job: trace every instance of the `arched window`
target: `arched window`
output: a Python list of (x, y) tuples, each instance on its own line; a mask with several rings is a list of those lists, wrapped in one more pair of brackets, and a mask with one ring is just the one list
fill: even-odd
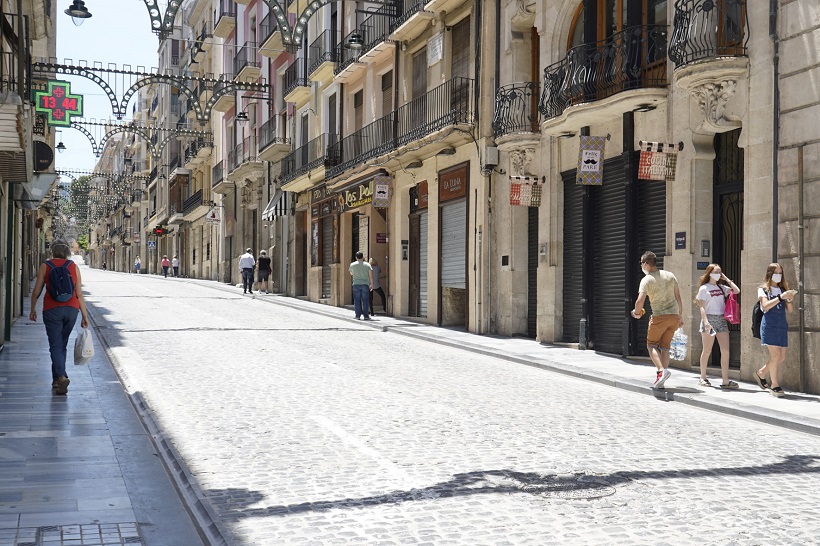
[[(640, 3), (642, 12), (641, 25), (668, 25), (668, 0), (598, 0), (596, 17), (597, 25), (595, 41), (605, 40), (628, 26), (628, 19), (627, 14), (632, 1)], [(580, 3), (573, 18), (568, 39), (567, 50), (584, 43), (584, 36), (585, 16), (583, 3)]]

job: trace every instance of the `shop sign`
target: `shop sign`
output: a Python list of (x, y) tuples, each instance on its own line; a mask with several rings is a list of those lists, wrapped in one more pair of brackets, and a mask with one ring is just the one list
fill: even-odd
[(327, 198), (331, 197), (332, 193), (330, 189), (327, 186), (323, 185), (322, 186), (312, 189), (310, 193), (310, 200), (311, 204), (317, 203)]
[(378, 208), (388, 208), (390, 201), (390, 189), (391, 177), (387, 176), (376, 176), (374, 179), (374, 192), (372, 206)]
[(48, 126), (69, 127), (71, 123), (71, 116), (82, 117), (83, 113), (83, 96), (71, 93), (70, 82), (53, 80), (48, 82), (46, 91), (35, 91), (35, 109), (37, 113), (46, 114)]
[(439, 173), (439, 201), (443, 202), (465, 196), (467, 191), (467, 165), (462, 166), (462, 167), (448, 171)]
[(429, 201), (428, 190), (428, 185), (427, 181), (423, 181), (417, 184), (418, 209), (427, 209)]
[(682, 144), (677, 145), (648, 141), (639, 141), (640, 149), (641, 147), (638, 171), (638, 178), (644, 180), (651, 180), (673, 182), (675, 181), (677, 158), (679, 148)]
[(339, 211), (343, 212), (361, 207), (372, 203), (373, 199), (373, 179), (339, 190), (337, 197)]
[(386, 232), (377, 232), (376, 235), (376, 243), (379, 244), (383, 244), (388, 242), (388, 237)]

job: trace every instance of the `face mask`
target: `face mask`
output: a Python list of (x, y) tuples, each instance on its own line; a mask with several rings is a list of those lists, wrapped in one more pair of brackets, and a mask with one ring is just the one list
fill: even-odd
[(713, 273), (709, 275), (711, 279), (716, 282), (721, 279), (721, 274)]
[(774, 283), (780, 283), (782, 279), (782, 274), (780, 274), (774, 273), (771, 278)]

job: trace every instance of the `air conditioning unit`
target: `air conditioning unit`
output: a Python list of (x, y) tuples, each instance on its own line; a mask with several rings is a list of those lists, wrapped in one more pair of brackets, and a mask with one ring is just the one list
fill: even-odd
[(485, 147), (484, 160), (484, 166), (488, 168), (497, 166), (499, 163), (499, 151), (497, 147), (491, 146)]

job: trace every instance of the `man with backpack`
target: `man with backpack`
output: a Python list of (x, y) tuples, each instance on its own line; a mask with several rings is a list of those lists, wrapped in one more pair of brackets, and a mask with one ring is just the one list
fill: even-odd
[(51, 246), (53, 258), (41, 264), (31, 296), (31, 309), (29, 317), (33, 322), (37, 320), (36, 305), (44, 286), (46, 291), (43, 301), (43, 320), (48, 338), (52, 367), (52, 387), (58, 395), (66, 395), (70, 381), (67, 376), (66, 361), (68, 340), (76, 322), (78, 312), (82, 315), (81, 326), (86, 329), (89, 325), (85, 301), (81, 290), (82, 282), (81, 275), (77, 265), (69, 259), (71, 252), (66, 240), (58, 239)]

